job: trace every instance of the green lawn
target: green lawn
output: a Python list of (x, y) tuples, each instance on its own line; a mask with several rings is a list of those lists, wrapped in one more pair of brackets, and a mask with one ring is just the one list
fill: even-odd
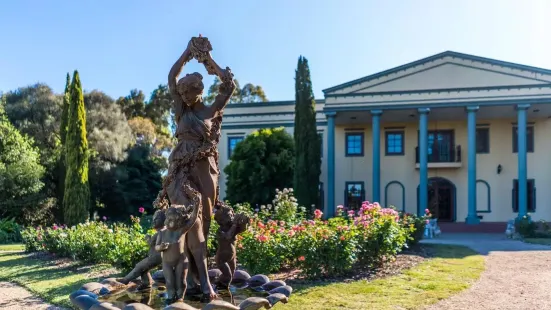
[(0, 251), (24, 251), (24, 245), (22, 244), (0, 244)]
[(372, 310), (389, 309), (415, 309), (435, 303), (440, 300), (445, 299), (467, 288), (477, 280), (484, 269), (484, 258), (467, 247), (435, 245), (436, 258), (428, 260), (400, 275), (377, 280), (371, 282), (361, 281), (350, 283), (343, 283), (312, 287), (303, 289), (299, 288), (291, 297), (287, 307), (289, 309), (313, 310), (330, 309), (368, 309)]
[[(275, 309), (299, 309), (303, 310), (316, 309), (414, 309), (437, 302), (461, 291), (467, 288), (478, 279), (484, 268), (483, 257), (468, 248), (455, 246), (433, 245), (433, 250), (437, 258), (427, 260), (400, 275), (368, 282), (362, 281), (306, 287), (294, 287), (294, 292), (287, 305), (275, 305)], [(77, 289), (84, 283), (96, 280), (97, 276), (90, 276), (95, 272), (105, 269), (109, 266), (97, 266), (90, 270), (81, 270), (75, 266), (61, 268), (52, 264), (49, 265), (40, 260), (30, 258), (22, 253), (6, 253), (0, 253), (0, 280), (6, 280), (20, 284), (52, 304), (64, 306), (70, 306), (68, 295)]]
[(524, 242), (528, 243), (544, 245), (548, 245), (551, 246), (551, 238), (526, 238), (525, 237)]
[(97, 276), (93, 275), (103, 270), (107, 270), (110, 266), (103, 265), (89, 268), (72, 265), (62, 268), (53, 264), (49, 264), (43, 260), (33, 259), (22, 253), (0, 252), (0, 280), (13, 282), (25, 287), (30, 291), (47, 301), (55, 305), (72, 307), (68, 298), (69, 294), (78, 289), (85, 283), (97, 280)]

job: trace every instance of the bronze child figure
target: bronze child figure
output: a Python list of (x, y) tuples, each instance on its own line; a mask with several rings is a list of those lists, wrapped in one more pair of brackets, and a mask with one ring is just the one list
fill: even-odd
[(220, 283), (228, 288), (232, 281), (232, 278), (236, 268), (236, 249), (235, 245), (236, 241), (236, 236), (246, 230), (249, 223), (249, 217), (241, 213), (234, 215), (233, 210), (229, 207), (219, 202), (215, 210), (214, 218), (219, 226), (217, 233), (218, 247), (215, 259), (216, 263), (222, 274), (219, 280)]
[(165, 278), (165, 282), (167, 291), (167, 303), (171, 303), (183, 299), (187, 285), (185, 281), (189, 265), (185, 247), (186, 234), (196, 221), (200, 210), (198, 207), (192, 210), (193, 215), (189, 215), (189, 209), (182, 206), (172, 206), (166, 210), (166, 229), (159, 233), (156, 240), (155, 250), (161, 253), (163, 274)]
[(154, 213), (152, 221), (153, 227), (157, 232), (152, 236), (148, 235), (145, 236), (149, 249), (148, 256), (139, 262), (130, 273), (123, 278), (117, 281), (126, 285), (139, 276), (141, 277), (141, 284), (137, 287), (137, 291), (150, 289), (153, 282), (149, 271), (162, 264), (161, 255), (155, 248), (157, 236), (165, 230), (165, 210), (158, 210)]

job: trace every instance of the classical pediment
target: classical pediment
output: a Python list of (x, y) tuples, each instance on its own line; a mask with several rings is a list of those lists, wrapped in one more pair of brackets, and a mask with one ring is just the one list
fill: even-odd
[(474, 56), (452, 52), (445, 52), (430, 57), (343, 84), (324, 90), (326, 97), (344, 95), (393, 94), (406, 93), (420, 91), (424, 92), (459, 91), (474, 91), (498, 89), (508, 89), (517, 87), (524, 88), (539, 85), (551, 85), (551, 70), (543, 69)]

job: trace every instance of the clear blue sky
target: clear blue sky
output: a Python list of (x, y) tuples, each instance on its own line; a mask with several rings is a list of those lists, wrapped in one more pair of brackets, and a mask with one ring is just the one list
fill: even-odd
[[(0, 51), (0, 92), (38, 82), (46, 82), (57, 92), (63, 91), (66, 72), (78, 69), (85, 90), (99, 89), (114, 97), (128, 94), (131, 88), (141, 89), (148, 95), (159, 83), (165, 83), (169, 69), (186, 46), (190, 37), (202, 34), (210, 39), (214, 47), (213, 56), (221, 66), (230, 66), (241, 84), (249, 82), (263, 86), (270, 100), (294, 100), (294, 73), (299, 55), (305, 55), (309, 61), (316, 98), (323, 98), (322, 89), (444, 51), (450, 50), (551, 69), (551, 0), (382, 0), (378, 1), (364, 0), (184, 0), (115, 0), (48, 1), (18, 0), (0, 3), (0, 25), (2, 40)], [(206, 75), (204, 69), (193, 63), (185, 71), (198, 71)], [(206, 78), (205, 85), (209, 86), (213, 78)]]

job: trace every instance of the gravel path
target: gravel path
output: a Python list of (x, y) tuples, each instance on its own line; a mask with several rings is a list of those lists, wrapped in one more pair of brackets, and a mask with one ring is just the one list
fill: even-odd
[(504, 235), (476, 234), (450, 234), (441, 238), (423, 241), (425, 243), (436, 243), (464, 245), (486, 256), (486, 268), (478, 282), (466, 291), (426, 308), (428, 310), (439, 310), (462, 309), (476, 310), (480, 309), (489, 310), (533, 310), (551, 309), (551, 247), (547, 246), (529, 244), (508, 239)]
[(19, 286), (12, 283), (6, 282), (0, 282), (0, 309), (19, 310), (30, 310), (28, 309), (37, 310), (63, 310), (63, 308), (52, 306), (46, 303), (40, 299), (32, 295), (25, 289)]

